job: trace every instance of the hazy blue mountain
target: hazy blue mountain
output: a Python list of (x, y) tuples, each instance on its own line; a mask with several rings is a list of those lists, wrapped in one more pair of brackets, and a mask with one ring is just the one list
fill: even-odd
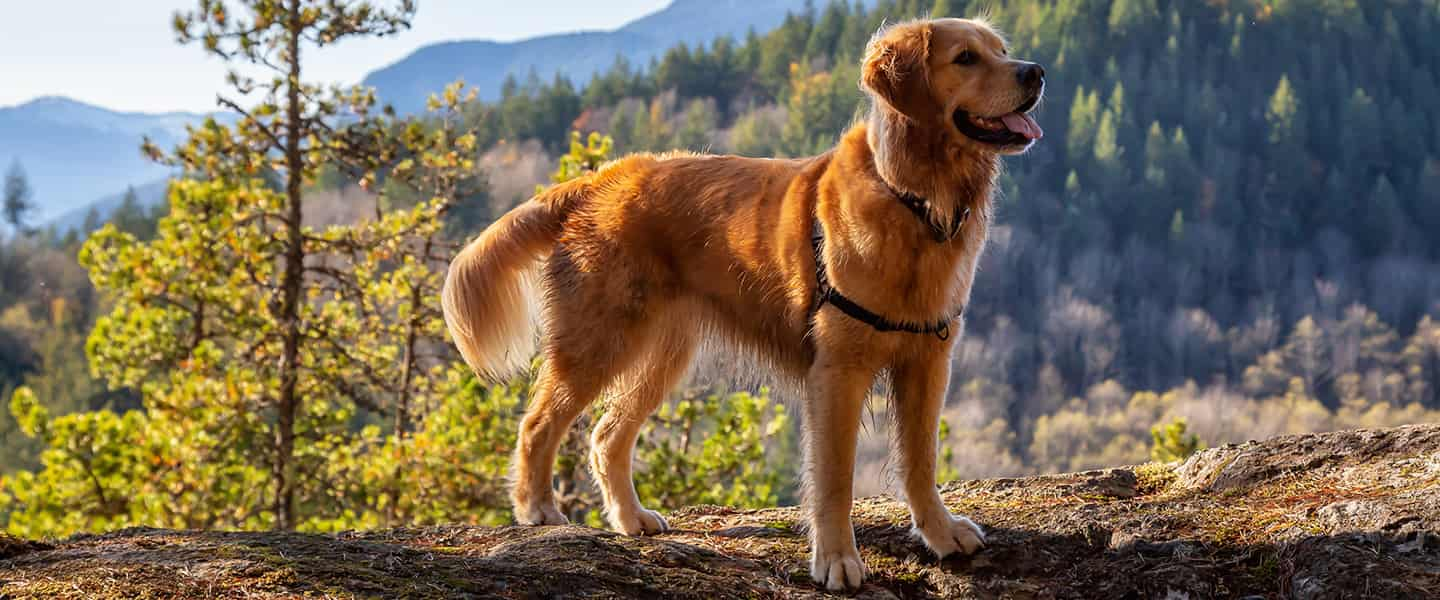
[[(78, 230), (82, 228), (92, 209), (102, 224), (120, 207), (129, 188), (124, 188), (121, 192), (109, 194), (69, 210), (48, 220), (44, 225), (55, 227), (57, 231), (62, 233), (73, 229)], [(168, 188), (170, 178), (162, 176), (162, 178), (143, 184), (133, 186), (139, 205), (147, 208), (162, 201)]]
[(506, 74), (524, 78), (532, 68), (547, 82), (556, 72), (568, 75), (578, 88), (584, 85), (593, 73), (611, 65), (617, 56), (625, 56), (633, 65), (642, 66), (668, 48), (682, 42), (689, 44), (707, 43), (722, 35), (742, 36), (751, 27), (762, 33), (780, 24), (787, 12), (804, 10), (805, 0), (676, 0), (666, 8), (636, 20), (614, 31), (592, 31), (550, 35), (513, 42), (457, 41), (424, 46), (403, 59), (368, 75), (363, 83), (377, 88), (381, 98), (405, 112), (420, 111), (427, 96), (460, 77), (477, 89), (482, 99), (496, 99)]
[(60, 97), (44, 97), (17, 106), (0, 108), (0, 169), (8, 169), (13, 160), (19, 160), (30, 181), (37, 210), (33, 218), (39, 225), (68, 212), (79, 211), (83, 217), (84, 207), (102, 197), (124, 191), (128, 185), (140, 186), (167, 177), (168, 169), (144, 158), (139, 149), (146, 135), (164, 147), (172, 146), (183, 138), (185, 125), (203, 120), (204, 116), (187, 113), (146, 114), (117, 112)]
[[(550, 35), (513, 42), (459, 41), (423, 46), (398, 62), (367, 75), (363, 83), (379, 88), (382, 98), (408, 113), (421, 109), (425, 98), (459, 77), (479, 89), (482, 98), (495, 99), (507, 73), (523, 77), (533, 68), (547, 80), (558, 72), (568, 75), (577, 86), (584, 86), (591, 74), (612, 64), (617, 56), (623, 56), (639, 67), (677, 43), (707, 43), (722, 35), (742, 36), (749, 27), (762, 32), (777, 26), (788, 12), (804, 10), (806, 0), (676, 0), (667, 7), (612, 31), (595, 31)], [(73, 227), (80, 225), (91, 203), (112, 210), (128, 186), (151, 191), (164, 189), (153, 184), (169, 175), (167, 169), (142, 158), (138, 147), (147, 134), (164, 148), (183, 140), (185, 125), (203, 121), (204, 115), (188, 113), (149, 114), (117, 112), (62, 97), (44, 97), (14, 107), (0, 108), (0, 170), (18, 157), (31, 181), (37, 210), (33, 221)], [(159, 192), (141, 195), (143, 201), (158, 197)]]

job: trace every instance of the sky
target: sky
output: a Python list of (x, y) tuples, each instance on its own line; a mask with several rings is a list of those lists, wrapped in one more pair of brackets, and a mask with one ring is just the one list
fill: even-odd
[[(224, 88), (225, 66), (217, 59), (206, 56), (198, 46), (176, 45), (170, 25), (173, 12), (193, 9), (196, 0), (5, 0), (0, 26), (0, 107), (16, 105), (40, 96), (59, 95), (116, 110), (148, 112), (188, 111), (205, 112), (215, 110), (215, 94)], [(417, 0), (418, 11), (411, 30), (384, 39), (352, 39), (310, 55), (307, 79), (315, 82), (358, 83), (366, 73), (396, 61), (426, 43), (461, 39), (515, 40), (550, 33), (614, 28), (665, 6), (670, 0)]]

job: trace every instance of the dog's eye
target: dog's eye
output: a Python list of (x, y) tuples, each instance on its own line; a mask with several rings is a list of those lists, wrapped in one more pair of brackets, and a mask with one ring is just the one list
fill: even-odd
[(964, 50), (956, 56), (953, 62), (959, 65), (972, 65), (976, 63), (977, 59), (977, 55), (969, 49)]

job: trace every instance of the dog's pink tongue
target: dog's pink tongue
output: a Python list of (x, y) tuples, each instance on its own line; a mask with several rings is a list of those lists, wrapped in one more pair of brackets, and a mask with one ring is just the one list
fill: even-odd
[(1007, 128), (1014, 132), (1019, 133), (1027, 138), (1033, 140), (1043, 138), (1043, 131), (1032, 117), (1027, 114), (1017, 113), (1010, 113), (1000, 117)]

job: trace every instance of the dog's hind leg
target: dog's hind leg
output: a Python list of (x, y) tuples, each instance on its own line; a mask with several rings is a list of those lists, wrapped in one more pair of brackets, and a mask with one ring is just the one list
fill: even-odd
[(513, 467), (512, 503), (517, 521), (523, 524), (561, 524), (569, 522), (556, 503), (552, 480), (556, 453), (576, 418), (635, 361), (648, 344), (649, 332), (654, 331), (653, 319), (647, 317), (642, 293), (629, 298), (630, 302), (615, 303), (606, 288), (625, 281), (622, 273), (581, 273), (562, 251), (551, 257), (547, 275), (550, 297), (545, 310), (548, 329), (544, 349), (544, 362), (520, 428)]
[(664, 400), (669, 392), (684, 375), (694, 354), (696, 343), (694, 333), (679, 325), (672, 325), (652, 341), (644, 357), (615, 384), (606, 412), (593, 431), (590, 457), (592, 470), (603, 493), (607, 518), (612, 528), (628, 535), (651, 534), (665, 531), (669, 526), (658, 513), (643, 507), (634, 486), (632, 475), (633, 450), (639, 432), (644, 422)]

